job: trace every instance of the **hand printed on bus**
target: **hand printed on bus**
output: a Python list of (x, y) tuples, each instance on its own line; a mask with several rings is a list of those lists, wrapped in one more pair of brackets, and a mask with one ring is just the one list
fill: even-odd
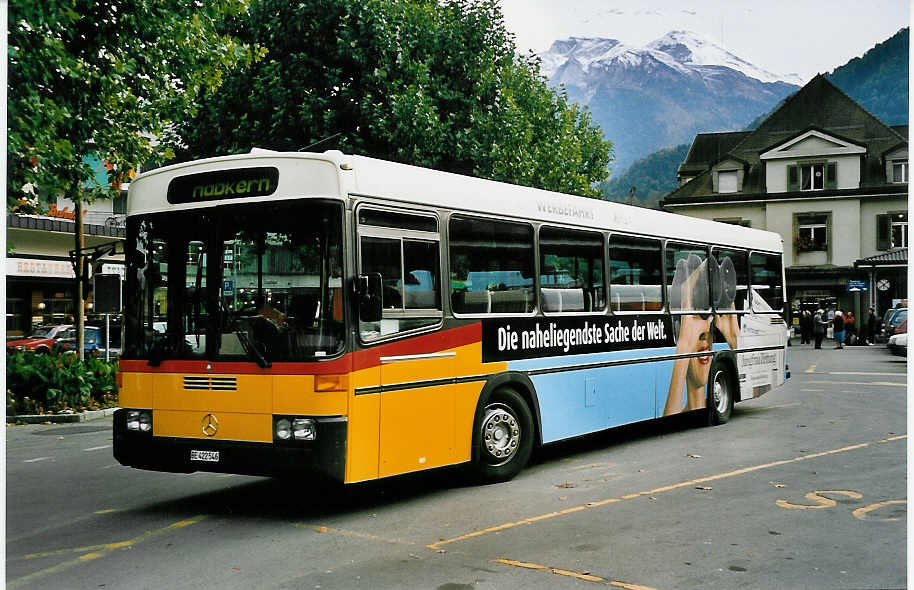
[[(710, 261), (712, 300), (716, 311), (726, 311), (735, 310), (735, 305), (737, 282), (736, 268), (728, 255), (718, 264), (713, 255)], [(734, 350), (737, 348), (740, 329), (738, 319), (735, 314), (714, 314), (714, 326), (721, 332), (730, 348)]]
[[(710, 370), (711, 354), (677, 359), (674, 363), (670, 385), (664, 411), (664, 416), (705, 407), (705, 386), (708, 380)], [(683, 310), (706, 310), (708, 306), (708, 291), (706, 263), (692, 254), (688, 259), (682, 259), (678, 262), (670, 290), (670, 308), (672, 312)], [(712, 333), (712, 319), (710, 315), (688, 314), (677, 317), (677, 354), (701, 353), (710, 351), (713, 338)]]

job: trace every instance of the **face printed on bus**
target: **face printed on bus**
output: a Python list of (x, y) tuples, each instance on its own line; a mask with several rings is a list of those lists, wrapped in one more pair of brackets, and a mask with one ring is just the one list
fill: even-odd
[[(687, 375), (687, 384), (690, 389), (704, 387), (707, 383), (710, 371), (711, 355), (695, 357), (690, 358)], [(700, 334), (699, 338), (695, 346), (695, 352), (706, 352), (711, 350), (711, 335), (709, 329)]]

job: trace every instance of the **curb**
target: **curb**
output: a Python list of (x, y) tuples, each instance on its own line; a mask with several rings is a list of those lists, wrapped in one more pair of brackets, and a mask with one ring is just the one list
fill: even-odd
[(84, 422), (98, 419), (110, 416), (119, 408), (108, 408), (106, 409), (68, 414), (30, 415), (7, 416), (5, 421), (9, 424), (33, 424), (56, 423), (69, 423)]

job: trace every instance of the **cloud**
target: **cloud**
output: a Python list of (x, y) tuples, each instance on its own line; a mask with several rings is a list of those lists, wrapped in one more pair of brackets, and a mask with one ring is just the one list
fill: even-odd
[(681, 12), (687, 14), (692, 15), (690, 16), (695, 16), (697, 13), (698, 12), (693, 9), (682, 9)]

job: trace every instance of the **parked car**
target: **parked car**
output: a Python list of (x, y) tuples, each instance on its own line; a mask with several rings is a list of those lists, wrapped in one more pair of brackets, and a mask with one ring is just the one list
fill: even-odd
[(890, 352), (895, 355), (906, 357), (907, 353), (907, 331), (903, 332), (900, 332), (894, 335), (889, 338), (887, 346)]
[(901, 308), (891, 308), (885, 312), (881, 320), (880, 327), (881, 332), (885, 333), (886, 328), (894, 315), (899, 312)]
[(72, 325), (65, 324), (63, 325), (53, 325), (36, 327), (28, 336), (7, 341), (7, 351), (30, 351), (42, 354), (50, 353), (54, 348), (56, 342), (67, 330), (72, 328)]
[[(105, 357), (104, 331), (102, 328), (93, 326), (86, 326), (84, 332), (84, 350), (86, 356), (90, 356)], [(62, 334), (58, 340), (55, 348), (58, 352), (67, 353), (75, 353), (78, 346), (76, 328), (70, 328)], [(120, 349), (112, 347), (109, 351), (109, 357), (117, 357), (120, 353)]]
[[(885, 335), (889, 338), (900, 331), (899, 329), (902, 324), (906, 322), (907, 312), (907, 308), (902, 308), (897, 311), (897, 313), (893, 314), (890, 319), (886, 322), (885, 331)], [(906, 324), (905, 329), (906, 331)]]

